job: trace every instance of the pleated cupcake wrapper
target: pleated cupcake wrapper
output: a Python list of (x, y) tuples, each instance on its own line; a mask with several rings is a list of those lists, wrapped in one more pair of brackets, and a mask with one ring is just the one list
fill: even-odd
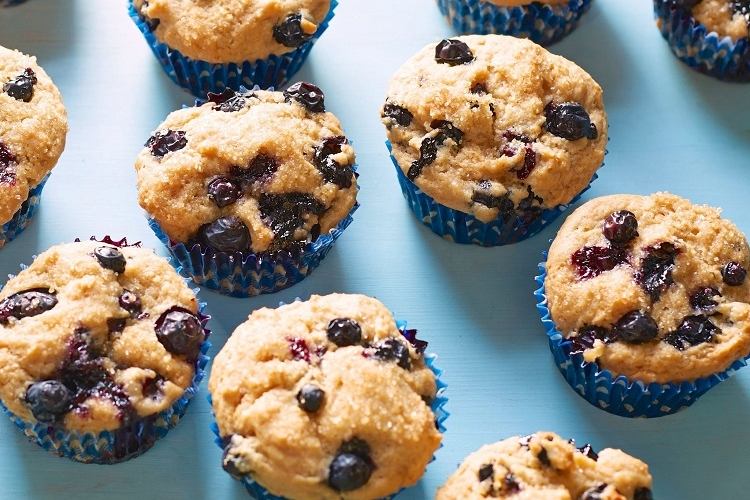
[(204, 97), (209, 92), (219, 93), (228, 87), (238, 91), (240, 86), (251, 88), (256, 85), (264, 89), (271, 87), (279, 87), (288, 82), (304, 63), (315, 43), (327, 28), (334, 15), (337, 0), (331, 0), (330, 10), (325, 18), (319, 25), (315, 34), (301, 46), (287, 53), (280, 55), (271, 55), (266, 58), (238, 63), (211, 63), (187, 57), (158, 40), (146, 22), (138, 13), (133, 4), (133, 0), (129, 0), (129, 14), (141, 32), (166, 73), (175, 83), (198, 97)]
[(539, 264), (535, 280), (539, 288), (535, 291), (536, 305), (549, 340), (549, 345), (555, 362), (562, 374), (573, 389), (591, 404), (610, 413), (625, 417), (639, 417), (652, 418), (673, 414), (689, 406), (710, 389), (728, 378), (735, 371), (747, 365), (749, 355), (734, 362), (728, 369), (697, 380), (678, 383), (647, 383), (614, 374), (608, 370), (600, 368), (597, 363), (586, 362), (581, 354), (571, 354), (571, 344), (556, 327), (549, 311), (545, 289), (547, 251), (543, 255), (545, 261)]
[(535, 2), (520, 6), (499, 6), (483, 0), (437, 0), (438, 7), (456, 31), (463, 34), (499, 34), (531, 39), (533, 41), (542, 45), (548, 45), (560, 40), (575, 29), (580, 19), (590, 8), (592, 0), (573, 0), (557, 5), (551, 5)]
[[(443, 371), (434, 364), (438, 356), (433, 353), (429, 353), (424, 356), (426, 366), (432, 371), (436, 378), (437, 390), (435, 399), (431, 402), (431, 409), (435, 416), (435, 423), (438, 429), (441, 433), (445, 433), (446, 429), (444, 424), (450, 414), (445, 408), (448, 399), (445, 393), (447, 389), (447, 385), (441, 378)], [(271, 493), (257, 482), (249, 475), (243, 475), (240, 480), (247, 490), (250, 496), (258, 500), (284, 500), (284, 497), (276, 496)], [(215, 416), (212, 411), (213, 420), (211, 424), (211, 429), (214, 435), (214, 441), (223, 452), (224, 443), (217, 424), (215, 420)], [(403, 333), (406, 329), (406, 321), (396, 321), (398, 329)], [(395, 493), (382, 499), (387, 500), (394, 498), (400, 493), (409, 488), (405, 488)], [(212, 400), (210, 394), (208, 397), (209, 404), (212, 408)], [(430, 462), (435, 460), (434, 454)], [(441, 443), (440, 448), (444, 445)]]
[(750, 78), (750, 38), (743, 38), (735, 42), (729, 37), (722, 37), (715, 32), (711, 32), (702, 24), (697, 21), (688, 11), (681, 9), (671, 9), (667, 0), (654, 0), (654, 11), (658, 27), (675, 55), (682, 61), (694, 69), (714, 77), (724, 80), (749, 82)]
[(0, 0), (0, 7), (10, 7), (14, 6), (19, 5), (26, 2), (28, 0)]
[(156, 235), (169, 250), (175, 261), (177, 271), (182, 275), (191, 279), (197, 284), (234, 297), (248, 297), (277, 292), (300, 282), (318, 267), (346, 228), (352, 223), (354, 213), (360, 205), (356, 203), (347, 216), (334, 228), (326, 234), (321, 234), (316, 241), (309, 243), (299, 254), (281, 253), (271, 256), (239, 252), (215, 252), (197, 244), (188, 245), (172, 241), (157, 222), (151, 217), (147, 222)]
[(463, 244), (475, 244), (488, 247), (505, 245), (519, 242), (537, 234), (554, 221), (573, 204), (577, 202), (583, 193), (589, 189), (591, 184), (598, 177), (595, 173), (588, 186), (583, 190), (569, 203), (543, 210), (538, 218), (529, 220), (516, 216), (511, 217), (506, 220), (500, 217), (488, 223), (482, 222), (470, 214), (453, 209), (439, 203), (421, 190), (405, 176), (392, 152), (392, 144), (387, 140), (386, 145), (391, 155), (391, 159), (397, 173), (399, 183), (406, 201), (416, 216), (420, 220), (435, 233), (450, 241)]
[(10, 221), (2, 225), (0, 229), (0, 248), (21, 234), (30, 223), (33, 217), (36, 213), (40, 203), (43, 188), (49, 178), (49, 174), (41, 180), (39, 184), (30, 190), (27, 200), (23, 202), (22, 206), (13, 216)]
[[(115, 431), (106, 431), (97, 433), (70, 431), (41, 423), (29, 422), (14, 414), (0, 401), (0, 408), (27, 437), (31, 441), (54, 454), (85, 463), (112, 464), (129, 460), (145, 452), (177, 425), (185, 413), (190, 401), (197, 392), (204, 375), (209, 358), (207, 353), (212, 344), (205, 339), (201, 346), (199, 355), (195, 363), (195, 371), (191, 384), (170, 408), (154, 415), (137, 419)], [(210, 336), (210, 330), (206, 327), (211, 316), (205, 315), (206, 302), (199, 302), (199, 316), (206, 339)], [(107, 236), (100, 241), (120, 246), (128, 246), (127, 240), (113, 240)], [(22, 270), (29, 266), (21, 265)], [(198, 289), (193, 290), (197, 297)]]

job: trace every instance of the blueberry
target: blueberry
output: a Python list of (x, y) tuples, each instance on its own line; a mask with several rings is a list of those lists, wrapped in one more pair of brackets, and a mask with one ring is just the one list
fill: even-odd
[(16, 180), (16, 174), (15, 167), (17, 163), (17, 158), (4, 143), (0, 140), (0, 183), (9, 184), (14, 184)]
[(209, 92), (207, 95), (207, 101), (215, 104), (212, 108), (213, 110), (225, 112), (235, 112), (241, 110), (245, 104), (245, 100), (242, 94), (236, 92), (229, 88), (227, 88), (220, 93), (215, 93)]
[(626, 210), (622, 210), (611, 213), (604, 221), (604, 225), (602, 231), (607, 240), (616, 245), (623, 245), (629, 242), (633, 239), (638, 236), (638, 223), (636, 217), (632, 212)]
[(734, 261), (730, 261), (722, 268), (721, 272), (724, 283), (730, 286), (738, 286), (742, 285), (747, 275), (747, 270), (739, 263)]
[(226, 443), (223, 450), (222, 463), (222, 469), (234, 478), (240, 479), (244, 474), (241, 470), (239, 465), (240, 463), (239, 459), (233, 454), (231, 452), (232, 447), (231, 438), (225, 438)]
[(142, 308), (142, 304), (140, 298), (133, 292), (129, 290), (125, 289), (120, 296), (118, 300), (120, 307), (130, 313), (131, 317), (135, 317), (141, 314)]
[(577, 140), (585, 137), (589, 139), (595, 139), (599, 136), (595, 124), (591, 121), (588, 113), (581, 104), (574, 102), (568, 102), (557, 104), (551, 102), (545, 107), (546, 129), (554, 135), (572, 141)]
[(480, 467), (478, 474), (478, 480), (481, 482), (486, 480), (492, 477), (494, 473), (494, 468), (493, 464), (485, 464)]
[(408, 179), (414, 181), (421, 173), (424, 167), (434, 162), (437, 157), (438, 149), (438, 142), (435, 137), (427, 137), (423, 139), (420, 148), (420, 157), (412, 163), (407, 173)]
[(299, 391), (296, 396), (299, 406), (306, 412), (311, 413), (315, 413), (322, 407), (325, 396), (325, 392), (317, 386), (310, 384), (305, 384)]
[(325, 206), (313, 196), (307, 193), (293, 192), (276, 194), (264, 193), (259, 197), (258, 202), (262, 220), (272, 230), (279, 245), (283, 245), (297, 240), (297, 231), (304, 225), (309, 214), (320, 216), (325, 210)]
[(537, 155), (533, 148), (533, 144), (526, 144), (524, 148), (524, 161), (523, 166), (515, 171), (517, 178), (521, 180), (527, 179), (537, 164)]
[(337, 318), (330, 321), (327, 327), (327, 339), (339, 347), (343, 347), (360, 344), (362, 337), (362, 333), (360, 325), (354, 320), (347, 318)]
[(698, 310), (707, 312), (713, 310), (718, 304), (714, 297), (722, 297), (721, 293), (716, 289), (712, 287), (701, 287), (692, 293), (689, 300), (691, 307)]
[(199, 352), (200, 348), (205, 336), (203, 330), (200, 320), (190, 311), (178, 306), (174, 306), (162, 314), (157, 320), (155, 324), (155, 331), (157, 338), (167, 351), (174, 354), (187, 356), (189, 358), (196, 358)]
[(21, 101), (28, 103), (32, 100), (34, 91), (34, 85), (38, 82), (34, 71), (30, 68), (26, 68), (22, 74), (11, 80), (3, 85), (3, 91), (15, 99)]
[(447, 139), (451, 139), (456, 145), (461, 145), (463, 139), (464, 133), (450, 121), (444, 120), (433, 120), (430, 125), (432, 129), (440, 129), (441, 133), (437, 135), (438, 145), (442, 145)]
[(576, 335), (569, 338), (571, 342), (571, 354), (583, 353), (585, 350), (593, 348), (597, 339), (607, 344), (613, 342), (616, 338), (615, 333), (603, 327), (589, 325), (580, 328)]
[(675, 260), (680, 251), (676, 246), (671, 243), (665, 242), (664, 242), (645, 248), (645, 255), (642, 260), (640, 269), (636, 274), (635, 278), (645, 292), (648, 293), (652, 301), (657, 301), (660, 297), (661, 293), (667, 289), (673, 282), (672, 273), (675, 267)]
[(598, 455), (590, 444), (585, 444), (585, 445), (579, 448), (577, 450), (585, 456), (595, 461), (599, 460), (598, 459)]
[(552, 465), (547, 452), (545, 448), (543, 446), (539, 452), (538, 451), (537, 457), (541, 464), (546, 467), (551, 467)]
[(278, 169), (280, 165), (278, 160), (274, 156), (264, 153), (259, 153), (251, 160), (246, 168), (236, 167), (232, 167), (231, 173), (244, 187), (250, 187), (257, 182), (266, 182), (271, 179)]
[(437, 44), (435, 51), (435, 59), (438, 63), (447, 64), (451, 66), (459, 65), (469, 63), (474, 60), (474, 56), (471, 50), (466, 43), (456, 39), (445, 39)]
[(298, 82), (291, 85), (288, 89), (284, 91), (284, 95), (287, 102), (294, 100), (300, 103), (308, 110), (312, 112), (325, 112), (324, 95), (321, 89), (311, 83), (303, 82)]
[(275, 25), (272, 30), (274, 39), (280, 44), (286, 47), (294, 48), (298, 47), (310, 39), (313, 35), (305, 32), (302, 27), (302, 18), (301, 14), (290, 14), (279, 24)]
[(503, 479), (503, 488), (502, 490), (504, 495), (511, 495), (520, 492), (521, 486), (516, 477), (512, 473), (507, 472)]
[(658, 325), (649, 314), (636, 310), (624, 314), (617, 322), (614, 327), (618, 340), (631, 344), (638, 344), (650, 341), (658, 336)]
[(355, 438), (343, 444), (332, 461), (329, 467), (328, 483), (331, 488), (337, 491), (350, 491), (355, 490), (363, 486), (368, 482), (375, 467), (370, 457), (370, 450), (368, 445), (363, 441)]
[(40, 422), (47, 424), (52, 424), (59, 420), (63, 415), (69, 411), (71, 404), (71, 394), (67, 387), (57, 380), (48, 380), (35, 383), (29, 386), (26, 392), (25, 399), (34, 417)]
[(16, 293), (5, 298), (0, 301), (0, 324), (7, 324), (10, 317), (19, 320), (28, 317), (36, 316), (50, 310), (56, 306), (58, 301), (53, 293), (49, 293), (48, 289), (33, 289)]
[(627, 263), (629, 256), (627, 252), (618, 248), (594, 246), (585, 246), (574, 253), (570, 259), (575, 268), (578, 278), (584, 280), (596, 277), (607, 271), (611, 270), (620, 265)]
[(343, 136), (333, 136), (325, 139), (320, 146), (317, 146), (314, 151), (314, 165), (321, 174), (325, 182), (334, 184), (345, 189), (351, 187), (352, 183), (353, 173), (351, 166), (347, 165), (340, 165), (331, 157), (341, 152), (343, 145), (347, 144), (347, 139)]
[(220, 209), (234, 203), (242, 196), (242, 192), (241, 188), (234, 180), (227, 177), (217, 177), (210, 182), (207, 187), (208, 196)]
[(503, 220), (507, 220), (515, 214), (515, 207), (513, 202), (510, 198), (510, 193), (507, 192), (500, 196), (495, 196), (487, 193), (480, 183), (480, 189), (474, 191), (471, 198), (472, 202), (481, 204), (489, 208), (497, 208), (499, 212), (498, 216), (503, 218)]
[(99, 246), (94, 251), (94, 255), (102, 267), (113, 271), (116, 273), (120, 274), (124, 272), (126, 267), (126, 260), (119, 248), (108, 246)]
[(683, 351), (690, 347), (709, 342), (713, 340), (714, 335), (721, 333), (721, 330), (709, 320), (706, 316), (700, 315), (692, 315), (684, 318), (682, 322), (676, 329), (665, 336), (663, 340), (678, 350)]
[(291, 338), (287, 338), (289, 345), (289, 351), (293, 359), (299, 361), (301, 360), (310, 363), (311, 361), (311, 354), (310, 349), (305, 339), (297, 337), (293, 337)]
[(640, 487), (635, 490), (633, 500), (653, 500), (653, 497), (651, 489), (647, 487)]
[(413, 119), (413, 114), (407, 109), (398, 105), (386, 102), (383, 108), (382, 117), (386, 117), (390, 118), (398, 125), (404, 127), (408, 127), (411, 123)]
[(417, 329), (399, 329), (402, 335), (415, 349), (418, 354), (423, 354), (428, 346), (428, 342), (417, 338)]
[(406, 370), (411, 370), (411, 359), (408, 347), (398, 340), (396, 339), (390, 338), (384, 340), (375, 346), (373, 357), (385, 361), (395, 361), (398, 366)]
[(127, 323), (127, 318), (107, 318), (108, 333), (118, 333), (123, 331)]
[(205, 244), (217, 251), (222, 252), (226, 252), (247, 251), (251, 244), (251, 239), (249, 231), (246, 225), (237, 216), (225, 216), (217, 219), (213, 222), (202, 226), (199, 232), (199, 239)]
[(183, 149), (187, 144), (186, 132), (182, 131), (177, 131), (169, 129), (167, 130), (158, 131), (149, 138), (145, 145), (147, 147), (151, 149), (151, 154), (157, 157), (162, 157), (170, 152), (174, 152)]
[(609, 486), (605, 483), (604, 483), (588, 489), (581, 495), (580, 500), (602, 500), (601, 493)]

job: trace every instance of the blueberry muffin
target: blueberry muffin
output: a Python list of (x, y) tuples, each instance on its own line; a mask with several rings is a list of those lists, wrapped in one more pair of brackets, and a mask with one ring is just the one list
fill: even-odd
[(694, 69), (723, 80), (750, 81), (750, 2), (746, 0), (654, 0), (654, 7), (657, 26), (677, 57)]
[[(38, 200), (29, 201), (30, 193), (41, 184), (57, 162), (64, 149), (68, 127), (66, 111), (59, 91), (47, 74), (38, 65), (35, 58), (0, 46), (0, 226), (4, 226), (15, 218), (14, 227), (6, 227), (4, 232), (16, 232), (19, 227), (26, 224), (31, 211), (30, 203), (37, 204)], [(0, 233), (0, 246), (8, 239)]]
[(572, 354), (581, 353), (585, 361), (630, 379), (648, 383), (676, 383), (695, 380), (726, 370), (737, 360), (750, 354), (750, 283), (745, 279), (750, 261), (750, 251), (744, 235), (735, 225), (721, 217), (717, 209), (692, 204), (687, 200), (667, 193), (658, 193), (650, 196), (616, 195), (597, 198), (580, 207), (565, 222), (550, 248), (547, 263), (546, 291), (551, 316), (559, 330), (570, 343)]
[(542, 211), (568, 203), (587, 186), (603, 161), (607, 139), (607, 120), (600, 86), (580, 67), (530, 41), (496, 35), (474, 35), (445, 40), (427, 46), (404, 64), (392, 78), (381, 116), (392, 148), (392, 153), (403, 174), (422, 191), (441, 205), (471, 215), (483, 223), (520, 218), (527, 222), (539, 218)]
[(291, 498), (334, 499), (338, 498), (367, 499), (384, 497), (417, 482), (441, 441), (430, 403), (436, 396), (436, 379), (423, 357), (424, 343), (416, 340), (413, 346), (398, 328), (389, 311), (377, 300), (361, 295), (333, 294), (270, 309), (256, 309), (234, 332), (215, 360), (209, 384), (216, 421), (225, 446), (223, 466), (231, 475), (256, 482), (273, 494)]
[(313, 37), (330, 8), (330, 0), (200, 0), (188, 2), (181, 0), (132, 0), (136, 9), (151, 24), (154, 34), (158, 40), (188, 57), (214, 63), (240, 62), (265, 58), (270, 55), (277, 55), (293, 50)]
[[(194, 383), (197, 361), (205, 337), (195, 295), (164, 259), (145, 249), (89, 241), (55, 246), (39, 255), (30, 266), (8, 281), (0, 293), (0, 399), (15, 419), (26, 424), (27, 435), (42, 430), (36, 438), (41, 443), (54, 438), (53, 449), (80, 461), (113, 462), (130, 458), (151, 446), (166, 424), (157, 421), (177, 403)], [(169, 414), (171, 427), (181, 415)], [(82, 444), (91, 441), (90, 449)]]
[(653, 496), (651, 490), (652, 479), (647, 464), (617, 449), (608, 448), (596, 453), (589, 444), (577, 449), (573, 440), (566, 441), (553, 433), (540, 432), (524, 437), (513, 437), (500, 442), (484, 446), (467, 457), (458, 469), (438, 491), (436, 496), (437, 500), (477, 499), (499, 497), (509, 497), (522, 499), (571, 500), (651, 500)]

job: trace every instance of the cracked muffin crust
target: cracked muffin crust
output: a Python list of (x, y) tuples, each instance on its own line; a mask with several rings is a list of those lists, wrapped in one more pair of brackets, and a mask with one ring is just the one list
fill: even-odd
[(11, 412), (27, 421), (36, 421), (72, 431), (99, 433), (106, 430), (115, 430), (137, 419), (154, 415), (170, 407), (191, 384), (195, 369), (194, 363), (204, 337), (195, 296), (166, 260), (147, 250), (131, 246), (121, 248), (105, 243), (89, 241), (55, 246), (39, 255), (30, 266), (8, 281), (0, 294), (0, 398)]
[(323, 92), (312, 84), (299, 82), (283, 92), (253, 91), (238, 93), (228, 90), (221, 94), (209, 94), (209, 102), (200, 106), (178, 110), (170, 114), (148, 141), (136, 160), (139, 203), (158, 223), (174, 242), (198, 242), (217, 251), (261, 252), (294, 249), (329, 232), (349, 213), (356, 203), (357, 185), (353, 169), (355, 155), (336, 117), (325, 110)]
[(332, 294), (271, 309), (257, 309), (234, 332), (214, 361), (209, 386), (219, 431), (226, 444), (222, 466), (233, 476), (249, 475), (274, 494), (291, 498), (332, 499), (336, 498), (369, 499), (386, 496), (417, 482), (441, 441), (429, 403), (436, 396), (436, 379), (422, 358), (425, 343), (415, 340), (413, 346), (398, 329), (389, 311), (377, 300), (361, 295)]
[(280, 55), (291, 51), (303, 44), (313, 36), (330, 9), (330, 0), (134, 0), (135, 9), (149, 24), (156, 37), (162, 42), (190, 58), (215, 63), (238, 63), (263, 59), (271, 55)]
[(541, 432), (523, 437), (513, 437), (500, 442), (484, 446), (468, 456), (458, 469), (438, 491), (436, 500), (447, 500), (495, 498), (562, 500), (652, 500), (652, 480), (647, 464), (619, 450), (608, 448), (596, 453), (589, 444), (577, 449), (573, 440), (567, 441), (552, 433)]
[(37, 65), (36, 58), (0, 46), (0, 225), (8, 222), (21, 207), (31, 189), (37, 186), (56, 164), (64, 149), (68, 127), (66, 111), (59, 91), (44, 70)]
[(569, 202), (586, 187), (603, 160), (607, 141), (607, 120), (600, 86), (580, 67), (530, 41), (499, 35), (473, 35), (446, 40), (427, 46), (404, 64), (392, 78), (381, 116), (393, 149), (393, 154), (405, 175), (427, 194), (443, 205), (473, 215), (482, 222), (489, 222), (500, 216), (506, 217), (515, 212), (530, 213)]
[(586, 360), (614, 373), (647, 383), (663, 383), (695, 380), (727, 369), (732, 363), (750, 353), (750, 285), (745, 278), (750, 261), (750, 251), (745, 237), (735, 225), (721, 217), (718, 209), (691, 204), (688, 200), (666, 193), (659, 193), (649, 196), (615, 195), (598, 198), (583, 205), (566, 220), (550, 248), (547, 263), (546, 293), (553, 321), (566, 338), (572, 341), (572, 353), (581, 352)]

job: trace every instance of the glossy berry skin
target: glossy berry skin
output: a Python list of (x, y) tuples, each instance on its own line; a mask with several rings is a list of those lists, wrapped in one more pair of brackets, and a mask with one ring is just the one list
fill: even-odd
[(205, 336), (200, 321), (192, 312), (178, 306), (174, 306), (162, 314), (157, 320), (155, 326), (155, 331), (157, 338), (168, 352), (179, 355), (184, 355), (191, 359), (196, 358), (200, 350), (200, 346), (204, 340)]
[(396, 362), (398, 366), (406, 370), (411, 370), (411, 357), (407, 346), (398, 340), (391, 338), (383, 341), (376, 345), (373, 357), (374, 357), (383, 361), (391, 361)]
[(64, 414), (68, 412), (71, 406), (71, 394), (67, 387), (62, 383), (56, 380), (45, 380), (47, 381), (38, 382), (29, 386), (26, 392), (25, 399), (34, 417), (40, 422), (48, 424), (52, 424), (58, 421)]
[(334, 184), (341, 188), (346, 189), (352, 186), (353, 171), (349, 165), (340, 165), (331, 157), (341, 152), (343, 145), (347, 144), (347, 139), (343, 136), (327, 137), (321, 145), (315, 148), (314, 159), (314, 164), (322, 176), (325, 182)]
[(56, 306), (58, 302), (54, 294), (49, 293), (47, 289), (34, 289), (16, 293), (5, 298), (0, 303), (0, 324), (7, 324), (10, 318), (18, 320), (28, 317), (36, 316), (50, 310)]
[(248, 251), (251, 243), (251, 239), (249, 231), (246, 225), (237, 216), (226, 216), (219, 218), (213, 222), (202, 226), (199, 232), (199, 237), (202, 242), (217, 251), (222, 252)]
[(722, 268), (721, 272), (724, 283), (730, 286), (739, 286), (743, 284), (747, 275), (747, 270), (739, 263), (733, 261), (728, 263)]
[(30, 68), (26, 68), (23, 73), (12, 80), (3, 85), (3, 91), (16, 100), (28, 103), (32, 100), (34, 91), (34, 85), (38, 82), (34, 71)]
[(295, 48), (300, 46), (312, 37), (312, 34), (305, 33), (302, 27), (302, 16), (299, 14), (290, 14), (279, 24), (274, 26), (272, 32), (275, 40), (286, 47)]
[(305, 384), (297, 394), (296, 398), (301, 409), (308, 413), (315, 413), (321, 408), (324, 402), (325, 392), (317, 386), (310, 384)]
[(645, 248), (645, 254), (642, 260), (640, 269), (636, 275), (636, 280), (644, 291), (649, 294), (652, 301), (657, 301), (660, 297), (661, 293), (674, 283), (672, 273), (675, 267), (675, 260), (680, 251), (674, 244), (667, 242), (661, 242), (649, 247)]
[(616, 324), (614, 329), (617, 334), (618, 340), (631, 344), (638, 344), (650, 341), (658, 336), (658, 325), (650, 315), (636, 310), (625, 314)]
[(329, 467), (328, 484), (331, 488), (337, 491), (350, 491), (355, 490), (365, 485), (369, 480), (375, 467), (370, 457), (370, 453), (369, 444), (359, 439), (355, 438), (342, 445), (333, 459)]
[(362, 337), (362, 333), (360, 325), (354, 320), (347, 318), (337, 318), (330, 321), (327, 328), (327, 339), (339, 347), (345, 347), (360, 344)]
[(382, 116), (390, 118), (398, 125), (402, 127), (407, 127), (412, 124), (413, 115), (407, 108), (390, 103), (386, 103), (383, 108)]
[(236, 112), (242, 109), (245, 104), (245, 99), (243, 95), (229, 88), (225, 88), (221, 93), (215, 93), (209, 92), (207, 95), (207, 101), (216, 104), (211, 108), (216, 111), (229, 112)]
[(721, 293), (716, 289), (712, 287), (702, 287), (692, 293), (689, 300), (692, 308), (701, 311), (712, 311), (718, 304), (714, 297), (722, 297)]
[(126, 260), (121, 251), (117, 248), (109, 246), (103, 246), (95, 248), (94, 255), (102, 267), (113, 271), (119, 274), (124, 272), (126, 267)]
[(253, 187), (253, 184), (260, 182), (261, 183), (269, 181), (277, 171), (280, 165), (278, 160), (274, 157), (264, 153), (260, 153), (249, 162), (246, 168), (238, 167), (232, 167), (231, 173), (235, 181), (240, 183), (242, 187), (248, 189)]
[(596, 126), (591, 121), (588, 113), (581, 104), (574, 102), (559, 103), (561, 104), (551, 103), (545, 107), (546, 125), (547, 131), (556, 136), (572, 141), (583, 138), (594, 139), (598, 138), (598, 132)]
[(210, 182), (207, 187), (208, 197), (220, 208), (228, 206), (236, 202), (242, 195), (241, 187), (233, 180), (227, 177), (217, 177)]
[(638, 223), (636, 217), (631, 211), (624, 210), (611, 213), (605, 220), (602, 231), (605, 237), (614, 245), (625, 245), (638, 236)]
[(0, 140), (0, 183), (9, 184), (11, 185), (15, 183), (16, 179), (16, 175), (15, 166), (17, 162), (17, 158), (4, 143)]
[(157, 132), (149, 138), (145, 145), (150, 149), (152, 155), (160, 158), (171, 152), (174, 152), (183, 149), (187, 144), (187, 139), (184, 131), (164, 130)]
[(692, 315), (684, 318), (682, 322), (675, 331), (669, 333), (663, 340), (678, 350), (683, 351), (688, 348), (713, 341), (713, 336), (722, 332), (722, 331), (705, 316), (701, 315)]
[(580, 328), (576, 335), (569, 338), (571, 342), (571, 354), (583, 353), (585, 350), (593, 348), (597, 340), (607, 344), (611, 343), (616, 340), (616, 333), (602, 327), (594, 326), (585, 326)]
[(284, 91), (284, 95), (287, 102), (294, 100), (300, 103), (308, 110), (312, 112), (325, 112), (324, 94), (320, 88), (308, 82), (298, 82), (291, 85), (288, 89)]
[(582, 280), (590, 279), (598, 276), (605, 272), (613, 269), (617, 266), (628, 263), (629, 255), (625, 250), (615, 247), (585, 246), (575, 252), (571, 257), (571, 263), (575, 267), (578, 278)]
[(124, 290), (120, 296), (118, 300), (120, 307), (127, 311), (132, 317), (136, 317), (141, 313), (142, 309), (142, 304), (140, 298), (133, 292), (129, 290)]
[(471, 50), (466, 43), (456, 39), (445, 39), (437, 44), (435, 51), (435, 58), (436, 62), (453, 66), (465, 64), (469, 63), (474, 60), (474, 56)]

